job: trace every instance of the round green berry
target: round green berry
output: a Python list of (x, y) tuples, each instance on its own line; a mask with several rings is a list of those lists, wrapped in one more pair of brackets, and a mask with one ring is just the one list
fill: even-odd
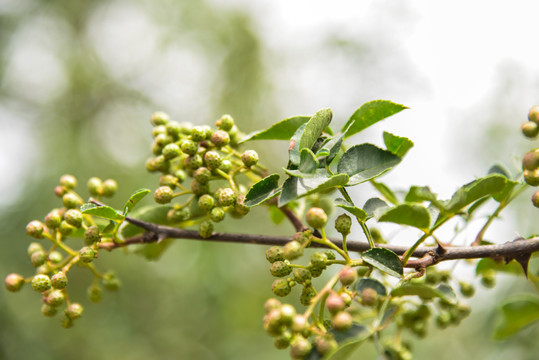
[(315, 278), (321, 276), (322, 273), (325, 268), (321, 267), (313, 266), (314, 267), (310, 267), (309, 270), (311, 274), (311, 276)]
[(92, 285), (88, 288), (87, 292), (87, 296), (90, 302), (95, 303), (97, 303), (101, 301), (103, 295), (103, 291), (101, 287), (97, 285)]
[(311, 352), (312, 348), (312, 346), (310, 342), (302, 336), (295, 336), (290, 346), (290, 356), (294, 359), (303, 359)]
[(218, 168), (221, 164), (221, 158), (218, 152), (214, 151), (207, 151), (204, 155), (204, 162), (207, 168), (211, 170), (214, 170)]
[(327, 255), (323, 252), (316, 252), (311, 255), (311, 263), (313, 267), (316, 267), (325, 268), (327, 261)]
[(64, 301), (65, 297), (64, 293), (60, 290), (53, 290), (47, 295), (46, 299), (46, 303), (53, 307), (57, 307), (61, 305)]
[(274, 346), (278, 349), (285, 349), (289, 346), (291, 341), (293, 337), (290, 331), (285, 330), (283, 333), (278, 336), (274, 338)]
[(220, 191), (219, 198), (219, 203), (223, 206), (229, 206), (234, 205), (234, 204), (236, 200), (236, 195), (234, 191), (230, 188), (225, 188)]
[(205, 212), (209, 212), (214, 206), (215, 205), (215, 201), (213, 197), (212, 196), (208, 194), (203, 194), (198, 200), (198, 204), (201, 209)]
[(284, 259), (283, 254), (283, 250), (281, 247), (275, 246), (270, 248), (265, 252), (266, 259), (271, 263), (273, 263), (277, 261), (283, 261)]
[(152, 130), (152, 137), (154, 138), (161, 134), (165, 134), (167, 133), (165, 125), (157, 125), (159, 126), (155, 126)]
[(180, 147), (176, 144), (175, 143), (171, 143), (169, 144), (168, 144), (163, 148), (161, 152), (165, 159), (170, 160), (180, 155), (181, 153)]
[(535, 122), (539, 124), (539, 106), (535, 105), (530, 108), (528, 115), (528, 120), (531, 121)]
[(496, 273), (495, 271), (490, 269), (484, 272), (480, 280), (482, 285), (487, 288), (493, 288), (496, 284)]
[(290, 326), (290, 328), (293, 332), (298, 333), (302, 333), (307, 329), (308, 325), (307, 319), (302, 315), (298, 314), (297, 313), (294, 317)]
[(77, 228), (81, 227), (83, 219), (82, 213), (79, 210), (75, 209), (70, 209), (65, 212), (64, 217), (65, 221), (70, 225), (76, 228)]
[(264, 330), (271, 336), (278, 336), (282, 334), (284, 329), (283, 325), (282, 325), (280, 317), (281, 317), (280, 309), (273, 309), (267, 313), (264, 317), (263, 322)]
[(291, 291), (291, 288), (287, 279), (281, 278), (277, 278), (272, 284), (272, 290), (275, 295), (281, 297), (287, 296)]
[(222, 160), (220, 165), (219, 168), (221, 170), (226, 173), (229, 173), (232, 169), (233, 166), (231, 161), (226, 159), (224, 160)]
[(525, 182), (529, 185), (532, 186), (539, 186), (539, 169), (536, 169), (532, 171), (526, 170), (524, 170), (523, 174)]
[(20, 290), (24, 284), (25, 282), (24, 278), (20, 275), (15, 273), (10, 273), (12, 274), (7, 275), (5, 279), (5, 286), (8, 291), (12, 292), (16, 292)]
[(186, 169), (196, 170), (197, 169), (203, 165), (203, 161), (201, 156), (198, 154), (194, 154), (196, 155), (191, 155), (185, 158), (184, 161), (184, 165)]
[(64, 314), (60, 319), (61, 326), (66, 329), (72, 328), (74, 325), (74, 320), (69, 317), (64, 313)]
[(299, 284), (304, 284), (311, 280), (312, 276), (310, 271), (308, 269), (302, 268), (295, 268), (293, 271), (293, 277), (295, 281)]
[(39, 222), (41, 221), (34, 220), (29, 223), (26, 227), (26, 234), (30, 236), (39, 239), (43, 237), (44, 227), (43, 223)]
[(281, 303), (278, 299), (274, 298), (267, 299), (264, 305), (265, 313), (267, 314), (271, 312), (272, 310), (276, 309), (280, 309), (281, 305)]
[[(160, 155), (162, 154), (163, 146), (164, 145), (162, 145), (156, 141), (155, 140), (152, 144), (151, 149), (152, 154), (156, 156)], [(159, 136), (161, 137), (165, 135), (161, 134), (157, 136)]]
[(179, 183), (183, 183), (184, 180), (185, 182), (186, 176), (186, 172), (181, 169), (179, 169), (174, 172), (174, 175)]
[(225, 211), (220, 207), (215, 207), (211, 209), (210, 214), (210, 220), (216, 223), (221, 222), (225, 217)]
[(89, 193), (93, 196), (99, 196), (102, 194), (103, 190), (103, 183), (101, 179), (97, 177), (93, 177), (88, 180), (87, 185)]
[(310, 226), (316, 229), (322, 229), (326, 224), (328, 220), (328, 219), (327, 215), (323, 209), (315, 207), (313, 207), (308, 210), (306, 214), (306, 220), (309, 226)]
[(535, 138), (539, 133), (539, 126), (536, 122), (530, 121), (526, 121), (528, 122), (524, 122), (521, 126), (521, 130), (525, 137), (530, 138)]
[(71, 319), (73, 320), (76, 319), (80, 318), (84, 310), (81, 304), (77, 303), (71, 303), (65, 311), (65, 315)]
[(326, 254), (326, 256), (329, 262), (330, 259), (331, 260), (335, 260), (336, 258), (336, 257), (335, 253), (331, 250), (326, 250), (325, 249), (324, 254)]
[(106, 197), (111, 197), (116, 193), (118, 186), (117, 182), (113, 179), (108, 179), (103, 182), (102, 193), (102, 195)]
[(539, 191), (535, 191), (531, 198), (532, 203), (535, 207), (539, 208)]
[(44, 251), (37, 251), (31, 254), (31, 262), (33, 266), (37, 268), (38, 267), (44, 264), (47, 258), (47, 257)]
[(194, 173), (194, 179), (199, 182), (202, 183), (206, 183), (210, 181), (211, 177), (211, 171), (207, 168), (203, 167), (199, 167)]
[(28, 251), (28, 256), (32, 257), (31, 256), (32, 254), (37, 251), (43, 251), (43, 247), (39, 243), (35, 242), (32, 242), (28, 247), (27, 253)]
[(332, 320), (332, 325), (335, 330), (340, 331), (345, 331), (351, 328), (353, 320), (352, 316), (349, 312), (341, 311), (336, 314), (335, 315)]
[(352, 284), (357, 278), (357, 272), (354, 268), (350, 267), (345, 267), (340, 270), (339, 275), (339, 281), (340, 281), (342, 285), (347, 286)]
[(160, 134), (156, 136), (154, 140), (154, 146), (157, 148), (163, 148), (168, 144), (172, 143), (174, 139), (170, 136), (167, 134)]
[(154, 158), (153, 162), (153, 166), (155, 170), (163, 173), (167, 173), (170, 167), (170, 163), (163, 155), (159, 155)]
[(184, 140), (181, 144), (181, 151), (186, 154), (192, 156), (196, 154), (198, 150), (198, 144), (195, 142), (191, 140)]
[(193, 128), (191, 132), (191, 137), (192, 141), (196, 142), (200, 142), (206, 139), (206, 132), (204, 128), (200, 126), (197, 126)]
[(253, 150), (248, 150), (243, 153), (241, 158), (243, 163), (246, 167), (250, 167), (256, 165), (258, 162), (259, 158), (257, 152)]
[(209, 185), (208, 183), (199, 183), (198, 181), (194, 180), (191, 183), (191, 190), (193, 193), (195, 195), (200, 196), (209, 193), (210, 190)]
[(211, 137), (211, 141), (215, 146), (219, 148), (228, 145), (230, 141), (230, 137), (228, 133), (222, 130), (218, 130), (213, 133)]
[(344, 236), (349, 234), (352, 225), (352, 221), (351, 217), (346, 214), (341, 214), (336, 218), (335, 223), (335, 229)]
[(105, 288), (106, 289), (110, 291), (114, 291), (118, 290), (121, 286), (121, 282), (118, 278), (114, 273), (109, 271), (110, 272), (105, 273), (102, 279), (102, 283)]
[(202, 221), (199, 226), (199, 235), (203, 238), (210, 238), (213, 233), (213, 224), (211, 221), (207, 220), (203, 221)]
[[(338, 346), (338, 344), (334, 338), (330, 336), (320, 336), (315, 339), (314, 343), (317, 351), (323, 356), (327, 355), (335, 350)], [(406, 358), (402, 358), (403, 360)]]
[(59, 272), (55, 274), (54, 274), (51, 279), (51, 284), (53, 288), (61, 290), (62, 289), (66, 288), (66, 287), (68, 283), (68, 279), (65, 273), (63, 272)]
[(523, 170), (526, 170), (533, 171), (539, 168), (539, 151), (537, 150), (532, 150), (534, 151), (530, 151), (523, 156), (522, 162), (522, 166)]
[(81, 262), (86, 264), (92, 262), (96, 256), (97, 255), (95, 250), (91, 247), (90, 246), (86, 246), (86, 247), (81, 248), (79, 252), (79, 257)]
[(270, 273), (275, 277), (283, 277), (289, 275), (292, 271), (292, 269), (287, 261), (277, 261), (273, 263), (272, 263), (270, 267)]
[(292, 240), (298, 241), (298, 242), (304, 246), (310, 242), (312, 235), (312, 234), (311, 230), (307, 230), (303, 232), (298, 232), (293, 235)]
[(281, 322), (285, 325), (291, 325), (293, 321), (296, 314), (296, 310), (293, 305), (287, 304), (283, 304), (280, 309), (281, 315)]
[(162, 186), (167, 186), (171, 188), (172, 189), (176, 189), (177, 179), (174, 175), (168, 174), (164, 174), (166, 175), (162, 175), (159, 179), (159, 185)]
[(165, 125), (166, 133), (169, 135), (174, 139), (178, 139), (182, 130), (182, 127), (180, 123), (176, 121), (170, 121)]
[(167, 216), (167, 220), (172, 223), (176, 223), (184, 221), (189, 219), (190, 215), (190, 210), (187, 208), (183, 208), (179, 209), (172, 209), (168, 211)]
[(58, 251), (53, 251), (49, 253), (48, 260), (54, 264), (58, 264), (62, 262), (63, 258), (63, 255)]
[(91, 226), (86, 229), (85, 234), (85, 242), (87, 245), (91, 245), (101, 240), (101, 235), (98, 227), (94, 225)]
[(47, 275), (43, 274), (38, 274), (33, 277), (31, 284), (33, 289), (36, 291), (41, 293), (50, 289), (51, 287), (51, 281), (49, 277)]
[(165, 125), (169, 122), (170, 118), (169, 115), (164, 112), (160, 111), (156, 111), (158, 112), (153, 113), (151, 117), (151, 124), (154, 126)]
[(76, 187), (77, 183), (77, 181), (75, 177), (71, 175), (67, 174), (62, 176), (61, 177), (59, 182), (59, 186), (60, 185), (68, 189), (73, 189)]
[(54, 188), (54, 192), (57, 197), (62, 198), (63, 196), (67, 191), (68, 190), (64, 187), (59, 185)]
[(173, 198), (174, 196), (173, 191), (170, 187), (166, 186), (162, 186), (158, 188), (157, 188), (154, 193), (154, 199), (157, 203), (161, 204), (165, 204), (170, 202)]
[(53, 210), (47, 214), (44, 220), (46, 226), (49, 228), (53, 229), (58, 228), (62, 220), (62, 214), (59, 210), (55, 209), (56, 210)]
[(302, 305), (308, 306), (311, 302), (312, 299), (316, 296), (316, 292), (312, 285), (308, 285), (303, 287), (300, 297), (300, 301)]
[(216, 121), (216, 125), (219, 129), (220, 130), (227, 131), (231, 130), (234, 125), (234, 120), (230, 115), (226, 114)]
[(157, 169), (155, 165), (155, 158), (148, 158), (145, 163), (145, 169), (149, 172), (153, 172), (157, 171)]
[(297, 241), (294, 240), (289, 242), (283, 247), (283, 257), (288, 260), (293, 260), (298, 258), (303, 254), (303, 250), (304, 250), (301, 244)]
[(41, 308), (41, 312), (43, 316), (50, 317), (51, 317), (55, 316), (58, 310), (57, 307), (54, 307), (48, 304), (44, 303)]
[(62, 198), (63, 203), (64, 205), (67, 209), (78, 208), (82, 206), (83, 202), (81, 198), (77, 195), (73, 193), (66, 193)]
[(473, 296), (475, 292), (475, 288), (472, 284), (464, 282), (460, 282), (459, 284), (459, 288), (461, 293), (463, 296), (468, 298)]

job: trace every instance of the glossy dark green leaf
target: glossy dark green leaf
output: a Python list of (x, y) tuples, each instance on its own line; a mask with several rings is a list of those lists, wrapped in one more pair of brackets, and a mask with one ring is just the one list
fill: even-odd
[(335, 200), (335, 205), (338, 207), (342, 208), (361, 220), (361, 221), (365, 221), (366, 220), (368, 216), (365, 210), (355, 207), (345, 200), (341, 198), (339, 198)]
[[(130, 217), (149, 222), (155, 223), (161, 225), (169, 225), (167, 218), (167, 212), (174, 207), (167, 205), (149, 205), (138, 208), (131, 212)], [(131, 224), (126, 221), (122, 225), (120, 229), (119, 233), (123, 239), (124, 239), (146, 232), (141, 228)]]
[(316, 192), (339, 186), (343, 186), (350, 180), (346, 174), (339, 174), (330, 176), (325, 169), (318, 169), (314, 177), (307, 178), (291, 177), (287, 179), (283, 185), (281, 194), (279, 198), (279, 207), (284, 205), (291, 201), (310, 194)]
[(517, 181), (511, 180), (512, 178), (510, 172), (503, 166), (499, 164), (496, 164), (489, 169), (488, 174), (498, 174), (503, 176), (508, 180), (503, 190), (497, 193), (492, 196), (495, 201), (500, 202), (507, 200), (511, 195), (515, 187), (519, 184)]
[(388, 209), (377, 219), (381, 222), (390, 222), (398, 224), (412, 226), (424, 230), (429, 228), (430, 224), (430, 213), (424, 206), (417, 204), (401, 204)]
[(505, 177), (499, 174), (492, 174), (476, 180), (465, 185), (458, 189), (446, 205), (446, 210), (452, 213), (458, 212), (466, 206), (483, 197), (493, 195), (503, 190), (507, 181)]
[(376, 101), (371, 101), (364, 104), (358, 109), (354, 113), (343, 127), (341, 132), (344, 132), (348, 128), (346, 132), (346, 137), (353, 135), (390, 116), (395, 114), (407, 108), (408, 107), (385, 100), (374, 100)]
[(402, 263), (400, 259), (397, 254), (392, 251), (388, 249), (382, 248), (373, 248), (360, 254), (364, 262), (376, 268), (381, 271), (393, 276), (401, 278), (403, 274), (403, 268)]
[(435, 288), (425, 284), (416, 283), (414, 284), (406, 284), (396, 288), (391, 291), (391, 295), (396, 297), (405, 296), (418, 296), (423, 299), (428, 300), (436, 298), (442, 299), (451, 304), (456, 304), (456, 298), (454, 293), (451, 288), (446, 285), (440, 288)]
[(318, 138), (327, 127), (330, 123), (332, 118), (332, 113), (330, 109), (323, 109), (314, 114), (313, 117), (305, 124), (305, 128), (300, 138), (299, 146), (299, 150), (306, 148), (309, 149), (313, 146)]
[(367, 214), (369, 218), (374, 216), (377, 211), (377, 210), (382, 209), (388, 207), (388, 204), (384, 201), (379, 198), (371, 198), (366, 201), (366, 202), (363, 207), (363, 209)]
[(501, 307), (501, 315), (495, 327), (493, 335), (495, 340), (504, 340), (514, 335), (521, 330), (539, 321), (539, 299), (535, 296), (528, 294), (523, 294), (505, 301)]
[(517, 275), (518, 276), (523, 275), (523, 270), (520, 264), (516, 261), (512, 261), (506, 264), (503, 260), (496, 260), (489, 258), (484, 258), (479, 260), (476, 266), (475, 274), (479, 276), (491, 270), (495, 270), (497, 272), (501, 272), (509, 274)]
[(347, 186), (356, 185), (377, 177), (381, 175), (392, 168), (400, 162), (401, 158), (386, 150), (383, 150), (371, 144), (360, 144), (352, 147), (346, 151), (340, 159), (337, 168), (338, 173), (346, 174), (350, 176), (350, 182)]
[(290, 140), (289, 149), (289, 162), (297, 167), (299, 165), (300, 161), (300, 139), (305, 129), (306, 124), (302, 124), (296, 131), (293, 135)]
[(139, 189), (130, 196), (124, 207), (124, 215), (127, 215), (137, 204), (139, 202), (148, 194), (152, 191), (148, 189)]
[(415, 144), (409, 139), (405, 137), (401, 137), (384, 131), (383, 136), (384, 142), (386, 146), (387, 150), (398, 156), (402, 158)]
[(245, 197), (245, 205), (251, 207), (258, 205), (269, 199), (270, 199), (279, 194), (280, 190), (278, 182), (279, 178), (279, 174), (272, 174), (252, 185)]
[(299, 127), (307, 122), (311, 118), (308, 116), (294, 116), (296, 117), (291, 117), (274, 124), (266, 129), (253, 132), (247, 135), (241, 139), (240, 143), (252, 140), (289, 140), (293, 136), (295, 132)]
[(84, 214), (96, 216), (107, 219), (117, 221), (123, 221), (124, 215), (120, 213), (114, 209), (108, 206), (99, 206), (92, 203), (86, 203), (81, 206), (80, 211)]
[(387, 290), (385, 286), (379, 281), (375, 279), (371, 278), (361, 278), (356, 282), (355, 286), (355, 290), (360, 294), (364, 289), (370, 288), (374, 290), (381, 296), (386, 296), (387, 294)]

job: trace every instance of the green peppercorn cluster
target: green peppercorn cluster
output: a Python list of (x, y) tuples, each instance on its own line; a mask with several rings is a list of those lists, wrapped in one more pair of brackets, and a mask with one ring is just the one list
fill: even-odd
[[(34, 275), (27, 277), (13, 273), (6, 276), (5, 281), (5, 288), (12, 292), (18, 292), (27, 282), (41, 297), (41, 313), (47, 317), (53, 317), (64, 307), (60, 322), (62, 326), (68, 328), (73, 326), (75, 320), (81, 317), (83, 310), (82, 305), (72, 302), (68, 294), (68, 273), (75, 264), (86, 268), (91, 272), (94, 278), (91, 288), (101, 288), (101, 284), (110, 290), (117, 289), (120, 283), (111, 273), (101, 274), (92, 262), (98, 257), (101, 243), (117, 241), (115, 234), (107, 223), (82, 213), (80, 209), (84, 199), (76, 192), (77, 180), (73, 175), (63, 175), (54, 189), (54, 194), (61, 199), (62, 207), (53, 209), (41, 220), (34, 220), (28, 223), (26, 230), (27, 235), (37, 240), (29, 244), (27, 252), (29, 261), (35, 269)], [(117, 189), (116, 180), (108, 179), (104, 181), (94, 176), (87, 183), (88, 194), (95, 199), (113, 196)], [(74, 242), (67, 243), (67, 238), (78, 238), (82, 240), (80, 249), (73, 248)]]
[[(153, 139), (152, 150), (153, 156), (146, 161), (146, 169), (151, 172), (158, 172), (162, 174), (159, 180), (159, 186), (154, 193), (154, 200), (161, 205), (173, 202), (173, 208), (169, 210), (167, 218), (170, 223), (180, 226), (184, 224), (198, 223), (200, 236), (205, 239), (212, 235), (215, 223), (222, 222), (227, 214), (235, 218), (242, 217), (248, 213), (250, 209), (244, 203), (246, 189), (238, 183), (238, 177), (243, 174), (250, 178), (260, 178), (263, 174), (263, 168), (258, 165), (258, 154), (253, 150), (239, 151), (237, 146), (242, 135), (230, 115), (225, 115), (216, 121), (214, 130), (209, 126), (195, 126), (187, 122), (181, 123), (170, 119), (168, 115), (162, 112), (155, 112), (151, 118)], [(186, 182), (190, 178), (190, 185)]]
[[(522, 160), (523, 178), (527, 184), (533, 187), (539, 187), (539, 149), (536, 148), (528, 152), (524, 155)], [(536, 139), (539, 133), (539, 106), (534, 106), (529, 110), (528, 121), (523, 123), (521, 127), (524, 136), (530, 139)], [(539, 190), (533, 193), (531, 199), (533, 206), (539, 208)]]

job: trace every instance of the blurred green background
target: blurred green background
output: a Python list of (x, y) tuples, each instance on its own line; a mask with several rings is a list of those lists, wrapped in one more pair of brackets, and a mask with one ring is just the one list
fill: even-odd
[[(440, 63), (436, 73), (421, 65), (415, 53), (425, 62), (433, 41), (446, 42), (455, 53), (470, 57), (469, 49), (461, 48), (450, 39), (417, 39), (425, 30), (425, 21), (444, 14), (421, 2), (339, 2), (333, 5), (314, 1), (285, 2), (136, 0), (132, 1), (0, 0), (0, 169), (3, 174), (0, 180), (0, 278), (11, 272), (29, 275), (32, 267), (25, 254), (30, 239), (23, 231), (29, 221), (42, 218), (52, 208), (61, 205), (52, 191), (61, 174), (73, 173), (83, 186), (89, 177), (115, 178), (121, 186), (111, 205), (119, 207), (136, 188), (157, 186), (157, 176), (146, 173), (143, 165), (151, 150), (149, 115), (156, 110), (167, 111), (174, 120), (211, 125), (222, 113), (231, 113), (244, 133), (255, 130), (288, 116), (310, 114), (323, 107), (332, 107), (340, 124), (365, 101), (383, 97), (413, 107), (399, 118), (360, 134), (356, 141), (380, 142), (382, 128), (412, 138), (417, 144), (400, 170), (387, 176), (390, 185), (435, 184), (433, 189), (450, 194), (458, 185), (484, 173), (493, 162), (502, 161), (516, 173), (519, 155), (531, 147), (519, 135), (519, 123), (525, 120), (527, 110), (539, 97), (539, 69), (517, 60), (531, 57), (508, 48), (517, 59), (501, 60), (480, 95), (463, 103), (460, 97), (463, 89), (484, 79), (474, 79), (465, 63)], [(84, 298), (91, 277), (75, 268), (71, 277), (71, 296), (85, 306), (84, 318), (68, 331), (60, 327), (58, 320), (41, 317), (39, 297), (26, 287), (19, 295), (0, 290), (0, 359), (288, 359), (288, 353), (275, 350), (262, 328), (262, 309), (265, 299), (271, 296), (271, 280), (262, 247), (178, 240), (157, 263), (117, 251), (101, 255), (97, 265), (103, 270), (114, 269), (125, 285), (118, 293), (106, 293), (101, 304), (91, 304)], [(473, 302), (474, 313), (459, 329), (433, 330), (433, 337), (415, 343), (417, 359), (438, 358), (535, 359), (537, 329), (529, 329), (509, 342), (497, 343), (490, 341), (496, 303), (517, 291), (531, 289), (525, 281), (509, 278), (495, 290), (479, 293)], [(291, 234), (291, 226), (268, 227), (265, 209), (256, 209), (250, 215), (252, 222), (231, 221), (219, 226), (218, 231)], [(502, 241), (513, 239), (516, 228), (524, 235), (539, 231), (537, 216), (521, 215), (517, 208), (496, 231)], [(253, 145), (269, 168), (279, 171), (285, 160), (286, 144), (271, 142)], [(452, 78), (462, 76), (462, 88), (447, 89), (439, 71)], [(365, 358), (377, 357), (368, 343), (358, 352)], [(531, 35), (519, 27), (512, 34), (519, 40)], [(439, 351), (446, 344), (452, 351)], [(356, 194), (365, 200), (369, 193)], [(479, 46), (472, 51), (487, 51)]]

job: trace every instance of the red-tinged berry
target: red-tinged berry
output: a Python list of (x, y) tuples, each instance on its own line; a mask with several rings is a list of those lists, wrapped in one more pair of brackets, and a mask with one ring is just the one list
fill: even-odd
[(57, 197), (62, 198), (64, 194), (68, 191), (67, 190), (64, 186), (59, 185), (54, 188), (54, 193)]
[(170, 118), (169, 115), (164, 112), (160, 111), (156, 111), (158, 112), (154, 112), (151, 117), (151, 124), (154, 126), (165, 125), (169, 122)]
[(267, 260), (271, 263), (273, 263), (277, 261), (283, 261), (284, 259), (283, 254), (283, 250), (281, 247), (275, 246), (266, 250), (265, 255)]
[(173, 198), (174, 196), (173, 191), (170, 187), (166, 186), (162, 186), (158, 188), (157, 188), (154, 193), (154, 199), (157, 203), (162, 204), (166, 204), (170, 202)]
[(212, 222), (208, 220), (205, 220), (201, 222), (199, 226), (199, 235), (203, 238), (210, 238), (213, 233), (213, 224)]
[(315, 346), (317, 351), (323, 356), (327, 355), (335, 350), (338, 346), (338, 344), (335, 339), (331, 336), (318, 336), (314, 341)]
[(103, 183), (101, 179), (97, 177), (93, 177), (88, 180), (87, 185), (89, 193), (93, 196), (100, 196), (103, 192)]
[(77, 303), (71, 303), (65, 311), (65, 315), (71, 319), (75, 320), (76, 319), (80, 318), (84, 310), (81, 304)]
[(230, 188), (225, 188), (220, 191), (219, 196), (219, 202), (221, 206), (229, 206), (234, 205), (234, 204), (236, 200), (236, 195), (234, 191)]
[(216, 121), (216, 125), (219, 129), (220, 130), (226, 131), (230, 131), (234, 125), (234, 120), (230, 115), (226, 114)]
[(64, 301), (65, 297), (64, 293), (60, 290), (53, 290), (47, 295), (46, 299), (46, 303), (53, 307), (57, 307), (61, 305)]
[(306, 220), (309, 226), (310, 226), (316, 229), (322, 229), (327, 223), (328, 219), (327, 215), (323, 209), (315, 207), (314, 207), (310, 209), (309, 209), (306, 214)]
[(357, 272), (354, 268), (350, 267), (345, 267), (340, 270), (339, 275), (339, 281), (340, 281), (342, 285), (347, 286), (353, 283), (357, 278)]
[(116, 192), (118, 188), (118, 186), (117, 182), (113, 179), (108, 179), (103, 182), (103, 190), (102, 195), (106, 197), (112, 197)]
[(181, 151), (186, 154), (192, 156), (196, 154), (198, 150), (198, 144), (195, 142), (191, 140), (184, 140), (181, 144)]
[(214, 170), (218, 168), (221, 164), (221, 157), (219, 153), (215, 151), (207, 151), (204, 155), (204, 162), (207, 168), (211, 170)]
[(39, 274), (34, 276), (31, 282), (32, 288), (36, 291), (41, 293), (50, 289), (52, 285), (51, 286), (51, 281), (50, 279), (47, 275), (43, 274)]
[(271, 312), (271, 311), (275, 309), (279, 309), (281, 307), (281, 303), (278, 299), (274, 298), (270, 298), (265, 302), (264, 307), (266, 315), (267, 314)]
[(335, 223), (335, 229), (344, 236), (349, 234), (351, 229), (352, 224), (352, 220), (351, 217), (346, 214), (341, 214), (336, 218)]
[(280, 297), (284, 297), (288, 295), (291, 291), (290, 283), (286, 280), (288, 279), (281, 278), (277, 278), (272, 284), (272, 290), (275, 295)]
[(53, 288), (61, 290), (65, 288), (67, 288), (66, 287), (68, 283), (68, 279), (65, 273), (63, 272), (59, 272), (57, 273), (51, 277), (51, 284)]
[(360, 294), (361, 303), (366, 306), (373, 306), (377, 304), (378, 297), (378, 293), (372, 288), (367, 287), (362, 290)]
[(539, 151), (537, 150), (532, 150), (534, 151), (530, 151), (523, 156), (522, 162), (522, 166), (523, 170), (526, 170), (533, 171), (539, 168)]
[(211, 137), (211, 141), (215, 146), (219, 148), (228, 145), (230, 141), (230, 137), (228, 133), (222, 130), (218, 130), (213, 133)]
[(310, 342), (302, 336), (295, 336), (290, 346), (290, 356), (294, 359), (303, 359), (311, 352), (312, 348), (312, 346)]
[(26, 227), (26, 234), (37, 239), (43, 238), (44, 226), (40, 221), (34, 220), (29, 223)]
[(24, 284), (25, 282), (24, 278), (20, 275), (15, 273), (10, 273), (12, 274), (7, 275), (5, 279), (5, 286), (8, 291), (12, 292), (16, 292), (20, 290)]
[(332, 325), (335, 330), (340, 331), (344, 331), (350, 329), (352, 325), (353, 319), (351, 314), (345, 311), (341, 311), (336, 314), (335, 315), (332, 320)]
[(71, 190), (75, 188), (77, 184), (77, 181), (75, 177), (71, 175), (67, 174), (60, 177), (59, 185)]
[(81, 248), (79, 252), (79, 257), (81, 262), (87, 264), (93, 261), (96, 256), (96, 251), (91, 247), (88, 246)]
[(65, 212), (64, 216), (64, 220), (70, 225), (76, 228), (77, 228), (81, 227), (83, 219), (82, 213), (79, 210), (75, 209), (70, 209)]
[(344, 301), (341, 296), (335, 293), (331, 293), (326, 300), (326, 306), (329, 312), (333, 314), (335, 314), (345, 309), (346, 305)]
[(193, 176), (195, 180), (201, 183), (206, 183), (210, 181), (212, 175), (210, 170), (207, 168), (203, 167), (199, 167), (194, 173), (194, 176)]
[(537, 191), (532, 195), (531, 199), (532, 203), (535, 207), (539, 208), (539, 191)]
[(524, 136), (528, 138), (536, 138), (539, 133), (539, 127), (538, 123), (532, 121), (528, 121), (521, 124), (521, 130)]
[(535, 105), (530, 108), (528, 115), (528, 120), (539, 124), (539, 106)]
[(283, 277), (289, 275), (292, 271), (292, 269), (287, 261), (275, 261), (270, 267), (270, 273), (275, 277)]
[(252, 150), (248, 150), (243, 153), (241, 158), (243, 163), (246, 167), (250, 167), (255, 165), (258, 163), (259, 157), (256, 151)]
[(57, 209), (55, 209), (48, 213), (45, 217), (44, 222), (45, 224), (48, 228), (53, 229), (58, 228), (62, 220), (62, 212)]

